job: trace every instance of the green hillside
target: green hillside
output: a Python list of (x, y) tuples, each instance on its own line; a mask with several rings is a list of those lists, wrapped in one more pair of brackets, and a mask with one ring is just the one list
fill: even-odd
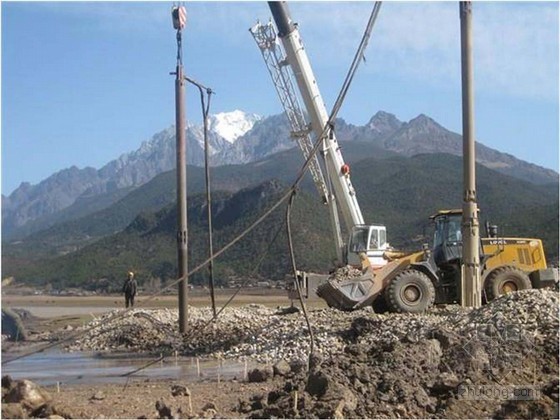
[[(57, 258), (33, 262), (19, 267), (13, 274), (17, 279), (36, 284), (50, 283), (56, 287), (96, 284), (98, 279), (104, 278), (116, 288), (120, 284), (123, 274), (132, 269), (137, 273), (141, 282), (156, 277), (165, 280), (174, 279), (176, 270), (176, 210), (174, 204), (154, 213), (142, 213), (122, 232), (105, 238), (74, 253)], [(224, 283), (232, 277), (249, 275), (278, 278), (282, 278), (290, 267), (288, 257), (284, 224), (285, 208), (281, 207), (253, 232), (223, 255), (214, 266), (218, 283)], [(215, 251), (219, 250), (275, 203), (285, 189), (278, 182), (270, 181), (256, 187), (236, 193), (219, 193), (214, 196), (215, 227), (214, 231)], [(328, 233), (328, 227), (323, 221), (327, 211), (316, 203), (315, 199), (303, 194), (295, 201), (293, 230), (295, 234), (296, 250), (303, 260), (313, 262), (301, 268), (319, 270), (328, 259), (332, 246), (324, 239)], [(204, 195), (198, 195), (190, 198), (188, 211), (189, 229), (189, 259), (191, 268), (203, 261), (207, 256), (206, 212)], [(268, 250), (269, 244), (280, 229), (280, 234), (264, 260), (259, 270), (255, 271), (257, 258)], [(201, 273), (192, 280), (199, 283), (205, 277)], [(318, 213), (324, 213), (322, 217), (316, 217)]]
[[(176, 217), (174, 203), (169, 204), (174, 194), (172, 172), (157, 178), (148, 190), (131, 194), (137, 201), (121, 200), (122, 212), (132, 218), (135, 210), (150, 209), (141, 213), (122, 231), (105, 237), (75, 252), (54, 258), (44, 257), (32, 262), (22, 254), (3, 257), (5, 275), (14, 275), (18, 281), (58, 285), (93, 285), (102, 277), (112, 284), (120, 283), (124, 273), (130, 269), (137, 271), (141, 282), (153, 278), (170, 279), (175, 277), (176, 257), (175, 239)], [(462, 199), (462, 160), (454, 155), (417, 155), (411, 158), (390, 156), (383, 159), (367, 158), (356, 161), (352, 166), (353, 180), (366, 222), (386, 223), (389, 240), (394, 247), (417, 250), (428, 239), (431, 231), (428, 216), (443, 208), (460, 208)], [(500, 235), (543, 238), (548, 259), (558, 261), (558, 190), (521, 181), (477, 165), (478, 198), (482, 225), (486, 219), (499, 226)], [(215, 250), (220, 249), (273, 204), (288, 183), (284, 180), (282, 185), (272, 181), (236, 192), (217, 192), (213, 198), (215, 238)], [(309, 193), (304, 190), (297, 195), (293, 218), (297, 260), (301, 269), (328, 271), (333, 255), (328, 214), (315, 193)], [(252, 275), (257, 259), (266, 249), (284, 219), (285, 206), (281, 206), (269, 219), (250, 235), (220, 257), (216, 265), (217, 276), (222, 283), (232, 278)], [(225, 168), (215, 172), (214, 179), (249, 184), (255, 175), (291, 179), (299, 164), (289, 159), (290, 153), (286, 152), (261, 163)], [(198, 264), (206, 256), (206, 213), (203, 194), (189, 197), (189, 244), (191, 266)], [(284, 230), (268, 254), (258, 272), (261, 277), (279, 279), (291, 271)], [(154, 202), (155, 197), (166, 197), (159, 203), (166, 206), (154, 212), (142, 201)], [(122, 220), (106, 212), (106, 222), (115, 229)], [(202, 273), (192, 279), (198, 283), (205, 279)], [(159, 195), (147, 191), (159, 191)]]
[[(418, 155), (411, 158), (396, 157), (374, 162), (369, 159), (362, 160), (353, 166), (354, 184), (367, 222), (381, 222), (387, 226), (389, 239), (394, 246), (418, 248), (419, 242), (414, 243), (414, 238), (422, 235), (423, 231), (430, 232), (429, 216), (444, 208), (462, 208), (462, 159), (451, 155), (431, 155)], [(499, 226), (500, 235), (537, 237), (543, 239), (547, 256), (552, 259), (558, 259), (558, 189), (553, 190), (545, 186), (538, 186), (496, 172), (477, 164), (477, 182), (478, 204), (481, 214), (481, 227), (486, 220)]]
[[(69, 220), (60, 222), (49, 228), (23, 238), (3, 244), (3, 257), (8, 259), (38, 259), (66, 254), (92, 243), (102, 237), (121, 231), (141, 212), (154, 212), (175, 201), (176, 192), (176, 171), (170, 171), (157, 176), (149, 182), (139, 187), (112, 205), (98, 211), (99, 203), (91, 206), (89, 215), (85, 211), (83, 203), (66, 211)], [(230, 165), (211, 168), (212, 191), (235, 191), (275, 178), (291, 184), (303, 163), (301, 153), (297, 148), (274, 155), (274, 157), (244, 165)], [(345, 152), (349, 163), (367, 157), (382, 158), (395, 155), (368, 143), (348, 143)], [(203, 168), (188, 166), (188, 195), (204, 192), (205, 188), (205, 177)], [(314, 191), (314, 187), (309, 175), (304, 180), (302, 187), (307, 190)]]

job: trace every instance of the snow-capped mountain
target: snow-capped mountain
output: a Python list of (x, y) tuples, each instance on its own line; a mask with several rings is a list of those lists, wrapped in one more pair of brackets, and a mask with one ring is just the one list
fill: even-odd
[[(4, 238), (33, 221), (33, 230), (37, 227), (45, 228), (53, 224), (50, 217), (84, 199), (91, 200), (106, 194), (105, 205), (111, 204), (108, 200), (115, 200), (122, 196), (120, 192), (137, 187), (149, 181), (158, 174), (174, 169), (176, 164), (175, 145), (175, 130), (173, 126), (156, 134), (134, 151), (124, 154), (110, 162), (100, 169), (88, 168), (81, 169), (74, 167), (60, 171), (36, 185), (24, 183), (9, 196), (2, 196), (2, 229)], [(211, 166), (252, 162), (296, 145), (291, 137), (286, 117), (282, 114), (265, 118), (238, 110), (211, 115), (208, 136)], [(365, 141), (374, 143), (383, 149), (407, 156), (423, 153), (448, 153), (461, 156), (462, 150), (461, 136), (446, 129), (425, 115), (421, 115), (407, 122), (400, 121), (393, 115), (380, 110), (365, 126), (356, 126), (337, 119), (337, 135), (340, 141)], [(558, 183), (558, 172), (519, 160), (512, 156), (477, 143), (477, 162), (506, 174), (538, 184)], [(204, 139), (202, 126), (189, 124), (187, 128), (187, 164), (197, 166), (204, 166)]]
[(256, 122), (262, 120), (262, 117), (256, 114), (245, 113), (245, 112), (238, 110), (220, 113), (210, 116), (209, 121), (209, 129), (230, 143), (234, 143), (237, 139), (252, 129)]
[[(152, 138), (143, 142), (137, 150), (122, 155), (97, 170), (93, 168), (78, 169), (74, 167), (60, 171), (36, 185), (24, 183), (9, 196), (2, 196), (2, 214), (3, 230), (5, 235), (30, 222), (58, 212), (70, 206), (80, 197), (89, 197), (127, 188), (140, 186), (160, 173), (174, 169), (176, 164), (175, 143), (175, 127), (172, 126), (152, 136)], [(239, 163), (232, 158), (218, 156), (232, 148), (236, 140), (251, 130), (255, 123), (264, 119), (258, 115), (237, 110), (209, 116), (210, 121), (208, 137), (210, 161), (212, 165)], [(204, 166), (204, 133), (202, 125), (188, 123), (186, 132), (187, 146), (187, 164), (197, 166)]]

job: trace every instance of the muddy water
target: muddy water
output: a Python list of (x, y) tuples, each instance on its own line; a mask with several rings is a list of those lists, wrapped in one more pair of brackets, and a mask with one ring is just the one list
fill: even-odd
[[(27, 379), (43, 385), (59, 384), (96, 383), (125, 383), (129, 376), (126, 375), (154, 360), (154, 358), (139, 357), (135, 355), (121, 355), (117, 357), (100, 357), (90, 353), (80, 352), (68, 353), (55, 350), (33, 355), (2, 365), (2, 375), (9, 375), (16, 379)], [(228, 379), (243, 379), (246, 374), (246, 369), (250, 369), (253, 365), (238, 361), (206, 361), (193, 358), (176, 358), (172, 356), (130, 375), (131, 379), (147, 378), (156, 379), (171, 379), (188, 381)], [(10, 360), (10, 354), (2, 354), (2, 360)]]
[(54, 306), (43, 305), (33, 306), (20, 305), (15, 307), (27, 310), (28, 311), (35, 316), (42, 318), (48, 318), (64, 316), (79, 315), (85, 315), (94, 314), (96, 315), (117, 309), (117, 307), (89, 306), (74, 307)]
[[(155, 357), (140, 357), (134, 354), (128, 355), (99, 356), (93, 353), (81, 352), (68, 353), (57, 349), (53, 349), (4, 364), (2, 368), (2, 375), (8, 374), (15, 379), (28, 379), (43, 385), (70, 383), (124, 383), (129, 379), (126, 375), (144, 366), (153, 361)], [(192, 381), (211, 379), (242, 379), (246, 374), (246, 370), (252, 368), (254, 364), (237, 361), (211, 361), (193, 358), (177, 358), (171, 356), (165, 358), (163, 362), (158, 362), (129, 376), (133, 379), (143, 378), (164, 379), (172, 379)], [(36, 316), (44, 318), (67, 315), (97, 314), (114, 310), (114, 307), (97, 307), (93, 306), (71, 307), (49, 306), (32, 306), (18, 305)], [(10, 360), (15, 355), (8, 352), (2, 352), (2, 361)]]

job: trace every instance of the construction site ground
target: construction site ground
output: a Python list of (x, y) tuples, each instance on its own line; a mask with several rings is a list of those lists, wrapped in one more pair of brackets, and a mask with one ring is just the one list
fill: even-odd
[[(66, 351), (95, 351), (106, 356), (133, 353), (151, 356), (178, 354), (182, 357), (198, 357), (219, 360), (251, 360), (251, 370), (236, 378), (218, 381), (214, 377), (201, 380), (135, 378), (119, 383), (49, 385), (41, 389), (48, 394), (48, 404), (32, 409), (14, 396), (16, 385), (3, 383), (2, 417), (29, 416), (77, 418), (164, 418), (168, 417), (273, 418), (558, 418), (558, 293), (550, 290), (529, 290), (508, 295), (478, 309), (471, 310), (452, 305), (436, 307), (421, 315), (395, 314), (377, 314), (368, 309), (347, 313), (316, 305), (310, 309), (310, 320), (315, 337), (313, 357), (309, 360), (310, 343), (307, 325), (301, 312), (277, 311), (276, 306), (287, 306), (283, 297), (263, 298), (259, 304), (243, 302), (224, 311), (216, 322), (210, 323), (211, 311), (208, 307), (189, 307), (190, 320), (196, 332), (183, 337), (177, 330), (177, 311), (173, 308), (139, 308), (126, 312), (119, 307), (120, 297), (105, 314), (54, 317), (47, 320), (31, 317), (25, 321), (32, 332), (30, 339), (54, 343), (73, 333), (83, 332), (78, 338), (59, 345)], [(21, 345), (2, 339), (3, 356)], [(40, 300), (50, 297), (32, 297), (37, 306), (44, 306)], [(8, 300), (3, 297), (3, 308)]]

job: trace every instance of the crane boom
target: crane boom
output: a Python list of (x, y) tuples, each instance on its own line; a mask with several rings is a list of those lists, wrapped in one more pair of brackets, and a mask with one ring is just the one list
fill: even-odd
[[(291, 137), (295, 139), (302, 152), (305, 159), (309, 159), (314, 147), (314, 143), (311, 138), (311, 128), (307, 121), (294, 87), (292, 73), (286, 59), (284, 52), (276, 34), (276, 29), (271, 22), (264, 24), (257, 22), (250, 30), (261, 52), (270, 75), (284, 109), (291, 128)], [(343, 264), (344, 258), (344, 244), (342, 237), (336, 200), (325, 180), (317, 155), (316, 153), (310, 160), (309, 170), (319, 194), (322, 198), (324, 204), (328, 205), (334, 239), (335, 253), (339, 264)]]
[[(307, 124), (305, 116), (295, 91), (289, 69), (286, 63), (282, 48), (277, 41), (276, 31), (271, 22), (264, 24), (257, 22), (256, 26), (251, 27), (250, 31), (260, 49), (285, 112), (287, 118), (291, 128), (291, 137), (295, 139), (303, 154), (305, 159), (309, 159), (313, 146), (310, 136), (310, 130)], [(329, 193), (317, 156), (314, 156), (310, 162), (309, 169), (317, 189), (320, 195), (326, 203), (328, 199)]]
[[(297, 26), (292, 20), (286, 3), (273, 1), (268, 2), (278, 32), (276, 37), (271, 23), (266, 26), (258, 23), (250, 31), (260, 48), (280, 98), (292, 127), (292, 132), (307, 159), (313, 144), (317, 141), (322, 141), (322, 155), (329, 184), (324, 183), (322, 175), (317, 177), (315, 171), (321, 172), (321, 167), (318, 163), (311, 165), (311, 172), (320, 193), (329, 207), (338, 260), (344, 264), (361, 262), (366, 254), (372, 266), (382, 266), (386, 264), (383, 254), (387, 249), (385, 225), (365, 225), (363, 217), (350, 176), (349, 166), (345, 164), (334, 130), (321, 95)], [(305, 117), (299, 106), (288, 69), (290, 69), (305, 107), (310, 124), (305, 123)], [(350, 235), (347, 251), (344, 248), (338, 216), (339, 208), (345, 225)], [(310, 131), (315, 134), (315, 142), (311, 142)], [(284, 52), (283, 54), (277, 39), (280, 39)]]
[[(302, 98), (311, 121), (312, 128), (317, 137), (322, 135), (329, 119), (328, 114), (321, 95), (298, 30), (291, 20), (287, 6), (284, 2), (268, 2), (269, 6), (278, 30), (278, 35), (282, 42), (286, 54), (287, 62), (291, 67)], [(349, 174), (343, 172), (344, 162), (334, 131), (330, 130), (329, 134), (324, 140), (323, 154), (327, 173), (331, 181), (345, 225), (349, 230), (356, 225), (364, 225), (364, 220)]]

